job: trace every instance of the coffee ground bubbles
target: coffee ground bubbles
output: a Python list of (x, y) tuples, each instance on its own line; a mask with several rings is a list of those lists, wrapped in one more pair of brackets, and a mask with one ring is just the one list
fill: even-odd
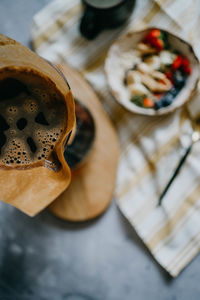
[(14, 78), (8, 78), (0, 81), (0, 163), (9, 166), (25, 166), (48, 158), (53, 150), (56, 141), (58, 141), (64, 129), (64, 122), (66, 110), (64, 103), (54, 95), (50, 95), (42, 89), (38, 87), (29, 87), (29, 88), (20, 81)]

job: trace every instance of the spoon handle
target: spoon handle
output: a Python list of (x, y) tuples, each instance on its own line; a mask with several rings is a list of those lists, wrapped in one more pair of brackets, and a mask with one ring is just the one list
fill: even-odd
[(178, 174), (182, 167), (186, 159), (192, 148), (193, 143), (191, 143), (191, 145), (187, 148), (185, 153), (182, 158), (181, 158), (179, 163), (176, 168), (171, 178), (165, 188), (160, 197), (158, 202), (158, 206), (160, 206), (163, 198), (167, 192), (171, 185), (174, 180)]

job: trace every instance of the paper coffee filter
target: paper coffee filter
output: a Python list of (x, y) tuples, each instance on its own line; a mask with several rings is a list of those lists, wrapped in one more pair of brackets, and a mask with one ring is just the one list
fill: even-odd
[(0, 170), (0, 177), (1, 189), (0, 196), (2, 201), (12, 205), (19, 209), (25, 213), (30, 216), (34, 216), (47, 206), (65, 190), (69, 184), (71, 179), (70, 171), (69, 169), (65, 170), (66, 172), (61, 171), (57, 173), (44, 167), (37, 167), (32, 169), (22, 170), (11, 170), (7, 171), (3, 170)]
[(5, 36), (0, 34), (0, 81), (5, 78), (15, 78), (22, 81), (27, 86), (41, 82), (46, 88), (48, 94), (50, 90), (63, 99), (67, 109), (66, 116), (67, 123), (65, 127), (65, 132), (55, 144), (53, 151), (57, 157), (61, 167), (56, 171), (50, 168), (47, 160), (42, 160), (33, 165), (28, 166), (23, 169), (13, 167), (8, 169), (6, 166), (0, 168), (0, 199), (5, 202), (14, 206), (31, 216), (35, 215), (47, 206), (65, 190), (70, 183), (71, 175), (70, 170), (64, 158), (63, 153), (64, 145), (67, 137), (73, 128), (75, 120), (75, 112), (73, 96), (69, 87), (64, 77), (49, 63), (27, 48), (19, 43)]

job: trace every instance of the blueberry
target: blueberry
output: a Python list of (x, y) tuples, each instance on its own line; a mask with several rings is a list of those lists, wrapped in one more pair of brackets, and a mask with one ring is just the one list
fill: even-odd
[(174, 97), (171, 93), (166, 93), (161, 100), (163, 107), (169, 106), (173, 101)]
[(179, 89), (175, 87), (172, 87), (169, 92), (169, 93), (175, 97), (176, 97), (179, 92)]
[(160, 100), (155, 102), (155, 107), (154, 105), (155, 110), (158, 110), (163, 107), (162, 101)]
[(174, 72), (173, 77), (175, 87), (182, 88), (184, 86), (185, 82), (185, 77), (181, 71), (179, 70), (178, 70)]

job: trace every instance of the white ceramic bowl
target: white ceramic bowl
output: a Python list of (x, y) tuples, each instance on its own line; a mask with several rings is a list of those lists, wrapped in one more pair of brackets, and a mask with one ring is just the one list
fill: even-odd
[(181, 90), (175, 98), (170, 106), (161, 108), (162, 109), (156, 110), (147, 108), (143, 108), (136, 105), (130, 101), (130, 95), (127, 88), (124, 83), (125, 70), (122, 66), (121, 56), (126, 54), (126, 52), (130, 52), (130, 50), (135, 48), (138, 43), (142, 40), (147, 33), (154, 28), (149, 28), (144, 30), (135, 32), (129, 32), (123, 36), (113, 43), (109, 50), (105, 63), (105, 71), (111, 92), (117, 101), (127, 109), (131, 112), (146, 115), (160, 115), (168, 113), (173, 111), (177, 108), (181, 106), (190, 99), (191, 95), (196, 89), (200, 74), (199, 62), (196, 56), (192, 47), (189, 43), (169, 32), (165, 30), (158, 28), (168, 34), (168, 40), (170, 45), (173, 50), (177, 50), (184, 56), (188, 58), (190, 62), (192, 71), (190, 75), (187, 77), (185, 86)]

